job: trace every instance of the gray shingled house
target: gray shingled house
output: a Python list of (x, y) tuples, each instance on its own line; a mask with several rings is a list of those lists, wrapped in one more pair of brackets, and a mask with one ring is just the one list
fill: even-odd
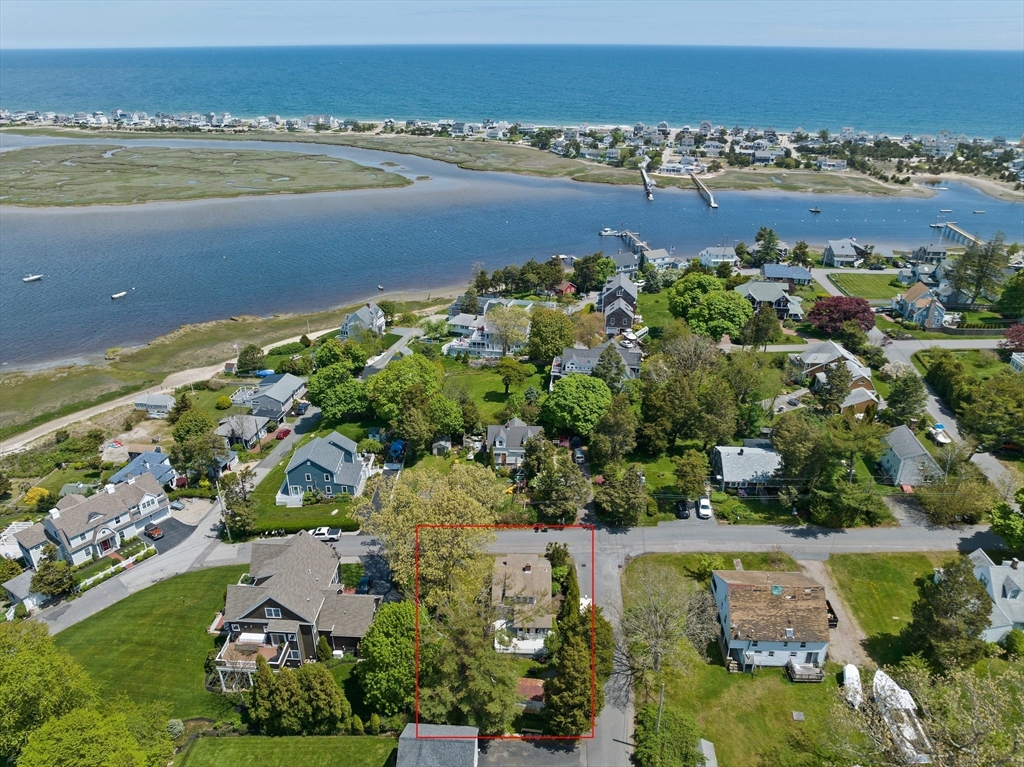
[(597, 364), (603, 351), (610, 346), (618, 353), (625, 367), (625, 374), (623, 380), (631, 380), (639, 377), (643, 353), (637, 348), (625, 348), (611, 340), (590, 349), (564, 348), (561, 355), (553, 359), (551, 370), (551, 385), (560, 378), (572, 374), (590, 375)]
[(378, 335), (383, 335), (386, 325), (385, 316), (382, 310), (373, 302), (368, 302), (354, 312), (347, 315), (339, 329), (339, 337), (344, 340), (349, 338), (351, 334), (362, 329), (368, 330)]
[(741, 447), (729, 446), (716, 446), (712, 454), (711, 469), (712, 476), (723, 491), (727, 488), (757, 488), (781, 483), (775, 478), (775, 473), (781, 466), (781, 458), (772, 447), (751, 446), (745, 445)]
[(477, 727), (408, 723), (402, 733), (399, 740), (397, 763), (396, 767), (478, 767), (477, 739), (479, 731)]
[(362, 456), (358, 454), (356, 442), (337, 432), (333, 432), (323, 437), (316, 438), (298, 448), (287, 465), (285, 485), (280, 489), (280, 495), (301, 498), (304, 493), (318, 490), (327, 496), (340, 495), (361, 495), (367, 479), (373, 472), (373, 456), (369, 454)]
[(525, 442), (535, 436), (542, 434), (544, 428), (540, 426), (530, 426), (517, 417), (503, 425), (490, 425), (487, 429), (486, 442), (491, 453), (493, 465), (498, 466), (519, 466), (525, 456)]
[(229, 636), (215, 660), (223, 691), (248, 687), (255, 672), (257, 655), (262, 655), (274, 671), (315, 661), (318, 638), (325, 637), (335, 654), (356, 653), (381, 601), (379, 596), (344, 594), (339, 574), (339, 558), (334, 549), (303, 531), (289, 538), (260, 540), (253, 542), (249, 572), (236, 583), (227, 587), (223, 626)]
[(880, 459), (880, 463), (895, 485), (904, 485), (915, 486), (927, 483), (942, 475), (941, 469), (927, 450), (907, 426), (900, 425), (888, 433), (882, 440), (883, 452)]

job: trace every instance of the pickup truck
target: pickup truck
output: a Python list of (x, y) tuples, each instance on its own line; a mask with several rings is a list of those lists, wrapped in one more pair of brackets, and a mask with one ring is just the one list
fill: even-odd
[(826, 599), (826, 604), (828, 619), (828, 627), (831, 629), (837, 628), (838, 624), (838, 617), (834, 609), (829, 600)]
[(340, 528), (319, 527), (309, 531), (310, 536), (324, 542), (335, 542), (340, 540), (341, 532), (342, 532)]

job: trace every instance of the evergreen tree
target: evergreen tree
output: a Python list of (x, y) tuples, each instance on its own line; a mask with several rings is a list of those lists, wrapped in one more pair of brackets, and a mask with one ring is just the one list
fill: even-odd
[(972, 243), (962, 255), (956, 259), (948, 270), (946, 276), (953, 288), (967, 295), (972, 306), (980, 296), (996, 296), (1005, 278), (1004, 274), (1009, 264), (1009, 258), (1005, 244), (1005, 235), (1001, 232), (997, 232), (990, 240), (982, 244), (978, 242)]
[(247, 710), (249, 719), (256, 729), (265, 734), (271, 734), (274, 710), (273, 701), (276, 684), (276, 678), (267, 661), (261, 654), (256, 656), (256, 672), (253, 678), (253, 683), (248, 695)]
[(305, 715), (302, 725), (302, 733), (308, 735), (330, 735), (336, 732), (338, 724), (351, 714), (351, 708), (340, 688), (327, 667), (319, 663), (305, 663), (295, 672), (296, 680), (302, 691), (304, 702), (301, 710)]
[(919, 418), (924, 410), (927, 395), (923, 380), (913, 371), (908, 371), (894, 379), (887, 402), (886, 419), (891, 423), (907, 425), (912, 419)]
[(41, 560), (31, 580), (30, 589), (34, 592), (53, 597), (70, 593), (75, 587), (74, 575), (69, 564), (60, 557), (56, 546), (48, 543), (43, 547)]
[(844, 360), (829, 366), (826, 371), (825, 382), (819, 385), (817, 394), (820, 404), (826, 413), (838, 413), (843, 402), (849, 394), (852, 375)]
[(176, 424), (179, 418), (193, 407), (193, 403), (191, 398), (187, 392), (182, 392), (176, 396), (174, 407), (168, 412), (166, 420), (172, 425)]
[(304, 725), (311, 720), (311, 711), (295, 672), (285, 667), (279, 671), (270, 695), (270, 706), (272, 713), (271, 729), (275, 735), (297, 735), (303, 733)]
[(237, 370), (242, 373), (256, 371), (262, 368), (265, 362), (265, 357), (260, 346), (253, 344), (249, 344), (240, 351), (237, 361)]
[(318, 662), (323, 663), (330, 661), (334, 656), (326, 636), (320, 636), (317, 642), (316, 654)]
[(772, 306), (765, 304), (759, 308), (744, 327), (742, 334), (744, 342), (753, 347), (766, 347), (770, 342), (781, 334), (781, 326), (776, 311)]
[(462, 313), (476, 315), (480, 309), (477, 290), (471, 285), (465, 292), (461, 299), (459, 307)]
[(570, 560), (564, 586), (564, 598), (558, 616), (559, 629), (564, 632), (568, 630), (571, 624), (580, 622), (580, 593), (576, 571), (574, 563)]
[(626, 368), (621, 356), (615, 347), (612, 341), (602, 351), (597, 362), (590, 375), (603, 381), (613, 394), (618, 394), (622, 386), (623, 381), (626, 375)]
[(619, 394), (613, 398), (611, 405), (596, 426), (591, 441), (591, 460), (600, 462), (620, 460), (636, 448), (636, 434), (638, 426), (638, 419), (628, 396), (624, 394)]
[(555, 676), (544, 683), (548, 731), (552, 734), (580, 736), (590, 730), (596, 713), (593, 698), (597, 698), (597, 712), (603, 707), (603, 690), (594, 688), (590, 648), (577, 632), (565, 636), (554, 663)]

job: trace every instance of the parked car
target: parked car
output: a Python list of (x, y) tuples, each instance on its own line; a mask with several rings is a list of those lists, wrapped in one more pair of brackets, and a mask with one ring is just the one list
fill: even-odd
[(170, 503), (170, 509), (179, 511), (184, 509), (186, 505), (180, 501), (174, 501)]
[(586, 460), (584, 452), (581, 448), (576, 448), (573, 452), (573, 459), (576, 464), (583, 464)]
[(696, 514), (698, 518), (705, 519), (710, 519), (712, 516), (712, 508), (710, 499), (706, 497), (699, 498), (699, 500)]
[(153, 523), (148, 523), (144, 529), (144, 534), (152, 540), (158, 540), (162, 538), (164, 534), (160, 527), (159, 527)]
[(1020, 451), (1021, 448), (1019, 444), (1011, 441), (1003, 441), (1001, 444), (999, 449), (1003, 451), (1014, 452)]
[(801, 404), (799, 400), (799, 399), (794, 398), (790, 398), (787, 400), (787, 404), (794, 407), (798, 406)]
[(356, 588), (356, 594), (367, 594), (369, 590), (370, 586), (372, 582), (369, 576), (364, 575), (360, 580)]
[(883, 264), (877, 263), (870, 265), (869, 269), (875, 271), (880, 271), (885, 269), (886, 268)]
[(279, 429), (276, 434), (276, 440), (283, 440), (291, 434), (291, 429), (286, 428), (282, 429)]
[(296, 409), (296, 413), (301, 416), (305, 414), (308, 410), (310, 406), (309, 403), (303, 402), (297, 405)]
[(684, 519), (690, 519), (690, 512), (688, 500), (680, 500), (675, 503), (675, 510), (677, 518)]
[(340, 528), (319, 527), (308, 532), (312, 537), (324, 542), (332, 542), (339, 541), (342, 532)]

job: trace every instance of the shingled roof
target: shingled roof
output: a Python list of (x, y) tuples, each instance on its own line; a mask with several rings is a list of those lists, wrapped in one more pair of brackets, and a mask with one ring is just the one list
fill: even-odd
[[(474, 767), (477, 763), (477, 738), (479, 731), (477, 727), (408, 723), (402, 733), (399, 740), (397, 763), (396, 767)], [(417, 726), (419, 734), (417, 738)]]
[(135, 507), (148, 494), (158, 496), (164, 495), (162, 487), (152, 474), (143, 473), (130, 483), (126, 482), (106, 488), (88, 498), (75, 494), (70, 494), (59, 500), (57, 504), (58, 516), (51, 515), (53, 525), (61, 535), (66, 546), (70, 550), (79, 548), (91, 541), (81, 541), (71, 544), (71, 538), (105, 523)]
[[(728, 589), (729, 616), (730, 626), (724, 627), (730, 638), (769, 641), (825, 642), (829, 641), (827, 606), (824, 586), (804, 574), (793, 572), (731, 571), (717, 570), (713, 573)], [(787, 633), (787, 629), (792, 629), (792, 637)]]

